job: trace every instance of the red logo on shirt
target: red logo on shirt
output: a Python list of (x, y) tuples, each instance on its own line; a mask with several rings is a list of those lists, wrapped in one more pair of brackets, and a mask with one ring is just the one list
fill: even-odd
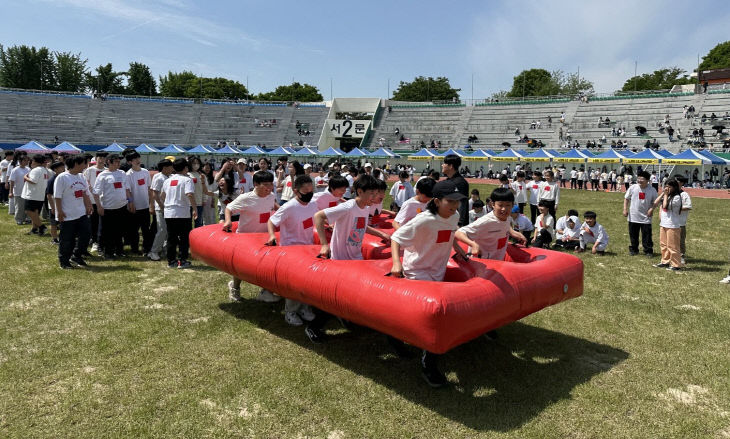
[(333, 207), (337, 206), (338, 202), (337, 204), (337, 201), (333, 201), (329, 203), (329, 207)]
[(312, 218), (308, 218), (302, 222), (304, 230), (305, 229), (312, 228), (313, 226), (313, 222)]
[(533, 189), (537, 189), (540, 187), (537, 185), (533, 185)]
[(265, 212), (267, 213), (261, 213), (259, 219), (259, 223), (265, 223), (269, 220), (271, 213), (269, 212)]
[(102, 171), (101, 170), (97, 170), (96, 173), (97, 177)]
[(123, 185), (122, 184), (121, 182), (114, 182), (113, 185), (114, 188), (117, 189), (121, 189)]
[(359, 229), (365, 228), (366, 224), (366, 218), (364, 217), (358, 217), (356, 223), (356, 228)]
[(508, 237), (504, 237), (500, 239), (499, 239), (497, 243), (497, 248), (500, 249), (504, 248), (506, 245)]
[(290, 181), (288, 182), (287, 182), (286, 186), (289, 187), (293, 186), (292, 185), (292, 182)]
[(399, 190), (404, 190), (405, 188), (405, 186), (403, 185), (399, 185)]
[(551, 187), (550, 189), (550, 186), (545, 186), (544, 190), (546, 191), (550, 191)]
[(173, 187), (178, 185), (178, 180), (171, 180), (170, 182), (170, 186), (174, 186)]
[(591, 236), (595, 236), (593, 232), (586, 226), (585, 228), (584, 226), (584, 231), (591, 235)]
[(241, 178), (243, 179), (240, 179), (240, 183), (244, 184), (246, 183), (246, 179), (245, 178)]
[(83, 190), (77, 190), (73, 192), (75, 193), (74, 194), (75, 198), (82, 198), (83, 196)]
[(44, 174), (44, 179), (47, 180), (48, 180), (49, 176), (48, 178), (48, 174)]
[(520, 185), (518, 186), (519, 190), (522, 190), (523, 189), (522, 185)]
[(646, 197), (645, 193), (641, 192), (640, 191), (638, 195), (640, 200), (644, 200)]
[(452, 230), (442, 230), (438, 231), (437, 236), (436, 243), (442, 243), (447, 242), (451, 239)]
[(145, 179), (141, 178), (143, 179), (138, 179), (137, 183), (138, 183), (139, 186), (143, 186), (145, 183)]
[(197, 178), (193, 178), (193, 183), (196, 184), (197, 184)]
[(232, 201), (231, 199), (227, 199), (223, 201), (223, 204), (227, 205), (228, 204)]

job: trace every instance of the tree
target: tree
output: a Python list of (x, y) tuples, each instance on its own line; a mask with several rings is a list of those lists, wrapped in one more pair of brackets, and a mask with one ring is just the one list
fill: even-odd
[(291, 101), (314, 102), (318, 102), (323, 101), (323, 98), (319, 91), (315, 86), (307, 84), (301, 84), (297, 82), (294, 82), (290, 85), (282, 85), (277, 87), (274, 91), (266, 93), (260, 93), (257, 97), (258, 100), (267, 101)]
[(132, 95), (157, 95), (157, 85), (155, 80), (150, 71), (149, 67), (144, 64), (136, 62), (131, 62), (129, 69), (126, 73), (127, 79), (127, 86), (126, 93)]
[(84, 81), (86, 70), (87, 59), (82, 60), (80, 54), (73, 54), (69, 52), (54, 52), (56, 68), (56, 90), (63, 91), (78, 92), (82, 92), (84, 88)]
[(730, 68), (730, 41), (725, 41), (727, 42), (717, 44), (714, 48), (710, 50), (708, 54), (703, 57), (699, 67), (700, 71), (713, 69)]
[(160, 77), (160, 90), (163, 96), (194, 98), (219, 99), (244, 99), (249, 98), (249, 93), (245, 86), (238, 82), (224, 78), (211, 78), (199, 77), (193, 73), (188, 71), (184, 71), (180, 73), (169, 72), (165, 77)]
[(574, 96), (582, 94), (586, 95), (590, 95), (594, 93), (593, 83), (585, 78), (579, 77), (577, 73), (564, 74), (560, 69), (551, 73), (552, 78), (558, 85), (560, 90), (559, 94), (563, 95)]
[(532, 69), (528, 70), (524, 70), (514, 77), (513, 85), (507, 96), (510, 97), (536, 96), (541, 96), (556, 95), (560, 94), (560, 85), (554, 79), (550, 72), (544, 69)]
[(670, 89), (675, 85), (680, 85), (696, 83), (696, 80), (687, 76), (685, 70), (675, 66), (673, 67), (660, 69), (653, 72), (632, 77), (626, 80), (621, 90), (627, 92), (637, 90), (637, 91), (654, 90)]
[(448, 77), (438, 77), (436, 78), (419, 76), (409, 83), (400, 81), (398, 88), (394, 91), (392, 99), (398, 101), (422, 102), (433, 101), (451, 101), (454, 99), (458, 100), (461, 89), (451, 88)]
[(97, 93), (106, 94), (123, 94), (125, 90), (121, 80), (125, 73), (126, 72), (114, 72), (110, 62), (106, 66), (101, 65), (96, 68), (96, 76), (91, 73), (86, 73), (86, 84), (89, 89)]
[(12, 88), (31, 89), (55, 89), (55, 64), (51, 55), (48, 49), (44, 47), (39, 49), (23, 45), (21, 46), (13, 46), (5, 49), (0, 46), (0, 86)]

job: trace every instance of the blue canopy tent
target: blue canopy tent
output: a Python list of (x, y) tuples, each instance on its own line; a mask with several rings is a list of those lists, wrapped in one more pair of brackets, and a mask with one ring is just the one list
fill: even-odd
[(315, 150), (309, 147), (304, 147), (300, 149), (295, 151), (294, 151), (293, 155), (297, 156), (308, 157), (313, 157), (317, 156), (318, 152)]
[(229, 145), (227, 145), (219, 149), (212, 152), (213, 154), (224, 155), (240, 155), (241, 151)]
[(472, 153), (465, 156), (463, 160), (470, 161), (488, 161), (494, 154), (487, 150), (478, 149)]
[(69, 142), (65, 141), (52, 148), (51, 151), (61, 153), (74, 154), (81, 153), (82, 150)]
[(369, 157), (378, 158), (394, 158), (399, 157), (398, 155), (382, 147), (368, 154)]
[(566, 154), (558, 155), (553, 159), (554, 162), (563, 163), (581, 163), (585, 164), (589, 158), (593, 157), (584, 152), (576, 149), (572, 149), (565, 153)]
[(317, 154), (321, 157), (338, 157), (343, 155), (344, 154), (340, 151), (332, 147), (331, 147), (323, 151), (322, 151)]
[(543, 149), (539, 149), (531, 154), (524, 156), (524, 161), (533, 162), (551, 162), (556, 156)]
[(367, 156), (367, 153), (363, 151), (356, 147), (351, 150), (351, 151), (344, 155), (347, 157), (362, 157)]
[(425, 148), (423, 148), (416, 152), (417, 153), (412, 154), (407, 157), (408, 160), (431, 160), (437, 157), (437, 155), (431, 151)]
[(628, 155), (634, 155), (626, 152), (628, 151), (621, 151), (621, 153), (613, 149), (610, 149), (600, 154), (593, 157), (589, 157), (588, 160), (591, 163), (619, 163), (626, 159)]
[(649, 164), (654, 165), (661, 164), (665, 157), (655, 151), (651, 149), (646, 149), (630, 157), (626, 157), (622, 162), (629, 164)]
[(523, 157), (523, 155), (516, 151), (512, 149), (507, 149), (502, 152), (496, 155), (491, 158), (492, 161), (516, 162), (520, 161)]
[(438, 153), (437, 156), (441, 157), (445, 157), (449, 155), (456, 155), (460, 157), (464, 157), (466, 154), (462, 151), (456, 150), (452, 148), (449, 148), (448, 150), (443, 153)]
[(280, 147), (268, 152), (267, 155), (276, 156), (288, 155), (292, 155), (294, 153), (293, 152), (286, 148), (280, 146)]
[(254, 145), (241, 152), (242, 155), (259, 156), (263, 156), (268, 155), (266, 151), (259, 147)]
[(50, 151), (47, 147), (39, 142), (33, 140), (20, 147), (15, 149), (17, 151), (23, 151), (29, 154), (41, 154), (46, 153)]
[(204, 145), (200, 144), (187, 151), (190, 154), (197, 154), (199, 155), (212, 154), (213, 151), (212, 148), (207, 147)]
[(699, 150), (698, 153), (710, 159), (712, 164), (715, 165), (728, 165), (729, 161), (721, 157), (716, 155), (710, 151), (706, 150)]
[(126, 149), (127, 148), (123, 145), (115, 142), (102, 149), (101, 150), (101, 151), (113, 153), (120, 153)]
[(160, 150), (159, 153), (169, 155), (182, 154), (186, 152), (184, 149), (174, 144), (171, 144), (166, 147)]
[(661, 155), (665, 158), (670, 158), (674, 156), (672, 153), (664, 149), (663, 149), (655, 151), (660, 155)]
[(156, 154), (160, 151), (155, 148), (143, 143), (139, 145), (139, 146), (135, 148), (135, 151), (141, 154)]

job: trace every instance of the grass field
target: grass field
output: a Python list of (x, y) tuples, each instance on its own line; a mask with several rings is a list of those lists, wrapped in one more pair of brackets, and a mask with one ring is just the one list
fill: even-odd
[[(195, 262), (194, 270), (180, 271), (138, 258), (106, 263), (92, 257), (90, 270), (61, 271), (49, 239), (25, 235), (3, 208), (0, 212), (2, 283), (0, 287), (0, 438), (143, 437), (304, 437), (331, 438), (393, 437), (618, 438), (730, 438), (730, 287), (717, 282), (728, 273), (728, 200), (695, 199), (688, 227), (688, 270), (673, 273), (651, 267), (652, 261), (643, 256), (629, 257), (627, 227), (621, 212), (621, 194), (563, 191), (560, 214), (570, 207), (595, 210), (612, 237), (607, 256), (580, 255), (585, 263), (585, 291), (582, 297), (554, 306), (501, 329), (495, 342), (482, 337), (455, 349), (441, 359), (451, 385), (434, 392), (419, 378), (417, 361), (394, 358), (382, 336), (362, 329), (348, 333), (331, 324), (329, 343), (313, 346), (300, 328), (289, 327), (282, 318), (282, 304), (265, 304), (252, 300), (258, 288), (244, 285), (242, 304), (227, 301), (226, 275)], [(658, 252), (658, 226), (655, 218), (655, 244)], [(478, 186), (484, 195), (490, 187)]]

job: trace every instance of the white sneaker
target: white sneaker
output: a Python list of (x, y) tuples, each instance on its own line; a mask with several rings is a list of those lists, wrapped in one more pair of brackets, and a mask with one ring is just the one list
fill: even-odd
[(305, 321), (310, 322), (314, 320), (316, 316), (312, 310), (308, 305), (303, 305), (297, 313), (301, 319)]
[(97, 243), (93, 243), (95, 244), (92, 244), (91, 251), (92, 252), (98, 253), (99, 249), (99, 247)]
[(681, 265), (684, 266), (686, 265), (686, 262), (683, 256), (681, 259)]
[(229, 295), (229, 300), (237, 302), (241, 301), (240, 292), (240, 288), (235, 288), (234, 285), (233, 281), (229, 281), (228, 283)]
[(721, 280), (720, 279), (720, 283), (726, 284), (730, 284), (730, 275), (729, 275)]
[(281, 300), (281, 297), (265, 289), (262, 289), (259, 294), (256, 298), (256, 300), (269, 303), (273, 303), (277, 302)]
[(147, 255), (148, 258), (153, 261), (158, 261), (161, 259), (159, 254), (154, 252), (149, 252)]
[(299, 326), (303, 325), (303, 321), (302, 320), (297, 313), (293, 312), (287, 312), (285, 315), (285, 321), (290, 325), (295, 326)]

